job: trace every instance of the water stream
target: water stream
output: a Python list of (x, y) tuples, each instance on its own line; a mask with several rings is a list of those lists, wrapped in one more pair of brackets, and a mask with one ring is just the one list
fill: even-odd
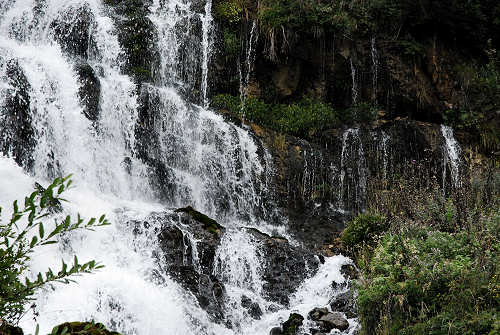
[[(266, 334), (295, 311), (305, 314), (314, 307), (323, 306), (336, 294), (330, 283), (346, 281), (340, 273), (340, 266), (351, 261), (341, 256), (327, 258), (315, 275), (303, 282), (291, 299), (290, 305), (274, 307), (262, 292), (261, 261), (257, 254), (255, 241), (241, 228), (251, 226), (271, 235), (277, 233), (291, 239), (283, 225), (287, 219), (273, 206), (273, 192), (268, 185), (274, 168), (268, 154), (247, 130), (225, 122), (222, 117), (207, 109), (209, 89), (208, 74), (213, 41), (210, 0), (205, 3), (203, 13), (197, 13), (189, 0), (152, 1), (150, 18), (156, 30), (159, 61), (152, 83), (144, 84), (139, 92), (133, 79), (123, 73), (126, 55), (119, 42), (116, 23), (109, 7), (99, 0), (16, 0), (0, 8), (0, 82), (7, 83), (12, 66), (22, 73), (30, 87), (26, 91), (35, 145), (32, 151), (34, 165), (23, 170), (12, 158), (0, 157), (0, 203), (4, 205), (29, 193), (35, 180), (47, 185), (53, 177), (73, 173), (75, 187), (65, 196), (70, 202), (65, 211), (70, 214), (80, 213), (88, 217), (107, 213), (112, 225), (95, 232), (74, 232), (65, 237), (63, 243), (45, 248), (33, 256), (32, 271), (36, 273), (50, 266), (57, 270), (61, 258), (70, 259), (77, 253), (81, 260), (97, 259), (107, 266), (96, 274), (77, 278), (78, 284), (51, 286), (39, 292), (36, 303), (37, 318), (31, 311), (22, 319), (21, 326), (29, 333), (40, 323), (42, 333), (47, 333), (52, 326), (66, 321), (95, 319), (125, 334)], [(216, 253), (216, 264), (212, 271), (226, 284), (227, 304), (235, 308), (226, 315), (231, 324), (214, 322), (200, 306), (194, 297), (166, 273), (153, 255), (160, 246), (152, 234), (135, 235), (127, 222), (144, 220), (153, 212), (168, 212), (188, 204), (219, 221), (226, 229)], [(83, 86), (79, 73), (82, 64), (96, 76), (100, 87), (97, 118), (92, 121), (87, 116), (79, 94)], [(238, 303), (244, 295), (259, 303), (264, 312), (260, 320), (247, 319)], [(148, 140), (137, 136), (144, 96), (148, 98)], [(250, 35), (244, 82), (248, 85), (257, 33), (254, 23)], [(8, 97), (20, 94), (18, 87), (3, 84), (0, 88), (0, 106), (7, 109)], [(74, 33), (89, 36), (78, 54), (68, 52), (82, 41), (71, 39)], [(199, 106), (184, 98), (197, 93)], [(152, 232), (163, 227), (154, 221), (148, 229)], [(355, 330), (357, 320), (350, 320), (349, 333)], [(186, 232), (183, 238), (195, 245), (194, 238)], [(194, 248), (192, 258), (198, 257)], [(162, 179), (156, 179), (160, 170)], [(355, 130), (348, 133), (354, 138)]]

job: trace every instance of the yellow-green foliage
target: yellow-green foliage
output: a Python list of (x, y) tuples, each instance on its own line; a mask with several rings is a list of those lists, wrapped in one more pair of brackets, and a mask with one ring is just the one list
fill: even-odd
[(387, 229), (386, 219), (380, 215), (367, 213), (369, 214), (361, 214), (348, 223), (346, 229), (342, 233), (341, 238), (345, 245), (348, 247), (354, 248), (364, 243), (371, 243), (376, 237)]
[(221, 19), (228, 23), (232, 24), (240, 22), (243, 10), (242, 4), (235, 0), (226, 0), (216, 5), (215, 12), (216, 16)]

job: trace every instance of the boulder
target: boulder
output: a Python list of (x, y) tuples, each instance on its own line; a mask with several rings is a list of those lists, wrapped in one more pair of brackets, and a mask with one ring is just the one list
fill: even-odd
[(349, 324), (347, 320), (342, 314), (342, 313), (337, 312), (333, 312), (322, 316), (318, 321), (322, 330), (329, 332), (333, 329), (337, 329), (341, 331), (342, 331), (346, 330), (349, 326)]
[(287, 335), (293, 335), (298, 334), (298, 329), (302, 326), (304, 319), (301, 315), (296, 313), (292, 313), (291, 315), (290, 313), (289, 319), (283, 323), (282, 328), (282, 333), (280, 334)]
[(120, 335), (120, 333), (113, 331), (108, 331), (102, 323), (86, 322), (67, 322), (54, 327), (51, 333), (53, 335), (62, 335), (64, 334), (73, 335)]
[(263, 261), (262, 272), (263, 288), (265, 293), (270, 300), (286, 306), (289, 302), (289, 297), (299, 286), (305, 279), (315, 274), (319, 265), (319, 260), (314, 254), (307, 250), (299, 247), (290, 245), (288, 241), (282, 237), (270, 236), (250, 227), (248, 230), (253, 239), (258, 245), (258, 254)]
[(317, 321), (323, 316), (329, 313), (328, 309), (326, 308), (315, 308), (311, 311), (310, 311), (308, 315), (309, 319), (316, 321)]
[[(225, 290), (224, 286), (212, 273), (216, 248), (219, 242), (219, 236), (224, 228), (212, 219), (190, 207), (186, 207), (173, 212), (154, 213), (141, 223), (136, 221), (131, 223), (135, 234), (152, 234), (158, 237), (161, 252), (156, 255), (158, 261), (166, 265), (166, 273), (195, 296), (201, 308), (205, 309), (214, 321), (221, 321), (223, 317)], [(151, 231), (151, 227), (158, 227), (152, 231)], [(152, 226), (151, 222), (157, 223)]]
[(355, 298), (352, 291), (348, 291), (338, 295), (331, 300), (329, 304), (332, 310), (345, 313), (348, 318), (354, 318), (357, 314), (357, 310), (355, 302)]
[(254, 302), (249, 298), (245, 296), (241, 296), (241, 306), (246, 309), (251, 317), (257, 320), (261, 320), (260, 319), (263, 314), (263, 313), (258, 303)]

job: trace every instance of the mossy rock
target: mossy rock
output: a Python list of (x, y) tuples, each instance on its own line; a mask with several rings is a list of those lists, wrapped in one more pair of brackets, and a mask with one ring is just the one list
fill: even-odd
[(283, 323), (283, 327), (282, 334), (285, 335), (293, 335), (297, 334), (298, 330), (302, 325), (304, 318), (302, 315), (296, 313), (292, 313), (291, 315), (290, 313), (289, 319)]
[(186, 207), (177, 209), (173, 212), (178, 213), (185, 213), (187, 214), (196, 221), (202, 224), (204, 229), (215, 235), (219, 235), (223, 227), (219, 224), (213, 219), (202, 213), (197, 211), (191, 206)]
[(100, 323), (88, 322), (67, 322), (53, 328), (51, 335), (75, 334), (84, 335), (121, 335), (120, 333), (112, 331), (107, 330), (104, 325)]
[(6, 324), (0, 324), (0, 335), (23, 335), (23, 330), (19, 327), (13, 326)]

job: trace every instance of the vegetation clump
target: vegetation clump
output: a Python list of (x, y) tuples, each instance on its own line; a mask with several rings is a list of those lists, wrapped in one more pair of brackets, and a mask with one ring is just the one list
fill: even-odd
[(348, 225), (341, 237), (348, 246), (355, 244), (359, 247), (355, 251), (356, 261), (364, 276), (357, 283), (358, 294), (357, 303), (362, 326), (362, 334), (404, 334), (411, 335), (485, 334), (492, 335), (500, 333), (500, 207), (499, 198), (500, 184), (495, 184), (495, 178), (485, 177), (490, 183), (465, 184), (447, 197), (434, 186), (424, 186), (413, 183), (411, 176), (396, 180), (370, 205), (372, 211), (382, 213), (386, 218), (385, 224), (371, 224), (380, 221), (362, 213)]
[(203, 228), (207, 230), (213, 234), (218, 235), (223, 227), (219, 224), (215, 220), (200, 212), (195, 210), (193, 207), (189, 206), (186, 207), (177, 209), (173, 212), (180, 213), (186, 213), (196, 221), (202, 224), (203, 224)]
[(37, 189), (24, 199), (24, 205), (20, 205), (16, 199), (13, 204), (12, 217), (5, 224), (0, 220), (0, 319), (10, 324), (16, 324), (24, 313), (28, 302), (32, 299), (37, 290), (52, 282), (71, 283), (71, 276), (85, 273), (89, 273), (104, 267), (93, 260), (81, 264), (75, 254), (73, 263), (68, 265), (63, 260), (61, 268), (57, 273), (50, 268), (44, 273), (39, 273), (33, 277), (29, 275), (29, 265), (33, 252), (43, 246), (57, 243), (57, 238), (69, 232), (79, 229), (85, 229), (92, 230), (96, 227), (110, 225), (103, 214), (99, 219), (92, 218), (85, 222), (78, 214), (77, 222), (72, 222), (71, 217), (67, 216), (49, 227), (46, 221), (53, 214), (61, 211), (61, 202), (67, 201), (60, 196), (71, 184), (71, 179), (67, 178), (56, 178), (53, 183), (46, 188), (37, 185)]

